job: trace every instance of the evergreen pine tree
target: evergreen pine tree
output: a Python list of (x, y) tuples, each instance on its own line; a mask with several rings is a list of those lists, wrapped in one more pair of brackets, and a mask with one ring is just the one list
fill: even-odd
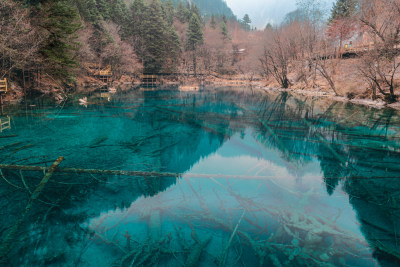
[(110, 11), (110, 7), (107, 1), (105, 0), (96, 0), (97, 4), (97, 8), (99, 12), (105, 21), (111, 19), (110, 15), (111, 9)]
[(87, 6), (90, 18), (89, 17), (89, 21), (93, 22), (97, 22), (101, 20), (102, 20), (102, 16), (100, 14), (98, 10), (96, 1), (94, 0), (86, 0), (87, 2)]
[(145, 8), (145, 4), (143, 0), (134, 0), (134, 1), (131, 6), (131, 16), (130, 21), (132, 33), (132, 35), (140, 35), (141, 25), (142, 22), (144, 18)]
[(202, 44), (204, 40), (201, 23), (197, 15), (198, 14), (193, 13), (188, 25), (187, 32), (187, 37), (186, 50), (188, 51), (192, 51), (196, 50), (198, 46)]
[(268, 23), (265, 28), (265, 30), (271, 30), (273, 27), (271, 23)]
[(188, 22), (188, 18), (190, 15), (190, 10), (180, 1), (177, 7), (176, 15), (178, 20), (182, 23), (184, 23)]
[(175, 71), (178, 65), (180, 56), (182, 51), (181, 50), (181, 45), (180, 38), (174, 26), (172, 24), (169, 28), (168, 33), (168, 43), (167, 48), (166, 48), (169, 53), (169, 56), (167, 62), (166, 61), (167, 66), (166, 71), (171, 71), (171, 72)]
[(226, 25), (228, 22), (227, 17), (224, 15), (222, 16), (222, 20)]
[(201, 23), (196, 13), (193, 13), (189, 22), (189, 24), (187, 30), (187, 40), (186, 47), (185, 47), (187, 51), (191, 51), (193, 56), (193, 64), (195, 76), (197, 73), (197, 54), (196, 56), (197, 49), (199, 45), (203, 44), (204, 40)]
[(189, 20), (190, 22), (190, 18), (191, 18), (193, 14), (196, 14), (199, 19), (201, 23), (203, 23), (202, 21), (202, 17), (198, 8), (196, 5), (192, 4), (191, 6)]
[(120, 25), (126, 24), (129, 16), (129, 13), (125, 3), (124, 0), (114, 0), (111, 5), (111, 10), (113, 11), (111, 15), (111, 19), (116, 23)]
[(329, 19), (329, 23), (337, 19), (342, 18), (348, 18), (352, 16), (356, 12), (357, 8), (357, 0), (336, 0), (331, 11), (331, 15)]
[(48, 37), (43, 47), (40, 51), (47, 63), (48, 69), (47, 71), (54, 76), (66, 82), (71, 82), (74, 76), (73, 71), (78, 65), (75, 57), (78, 46), (76, 33), (81, 27), (79, 16), (77, 9), (71, 6), (69, 1), (62, 0), (48, 2), (41, 7), (41, 12), (43, 19), (40, 23), (40, 26), (48, 32)]
[(174, 22), (175, 12), (174, 6), (171, 0), (168, 0), (164, 2), (163, 8), (166, 18), (166, 20), (169, 26), (173, 25)]
[(216, 29), (216, 22), (215, 17), (216, 16), (212, 15), (210, 23), (211, 28)]
[(229, 36), (229, 31), (227, 25), (224, 21), (222, 21), (220, 26), (221, 28), (221, 33), (223, 37), (224, 40), (231, 38)]
[(126, 23), (123, 27), (123, 38), (130, 40), (132, 45), (134, 49), (138, 55), (142, 55), (144, 47), (143, 40), (143, 25), (144, 15), (146, 7), (143, 0), (134, 0), (130, 8), (131, 13), (128, 18)]
[[(189, 12), (190, 15), (191, 13), (191, 5), (192, 7), (191, 1), (186, 1), (186, 8)], [(189, 15), (188, 22), (190, 20), (190, 16)]]
[(245, 14), (242, 20), (242, 23), (246, 31), (247, 29), (247, 31), (250, 30), (250, 25), (252, 21), (251, 20), (248, 14)]
[(167, 60), (169, 51), (165, 50), (168, 46), (168, 33), (169, 33), (167, 24), (163, 18), (162, 3), (158, 0), (152, 0), (149, 5), (145, 8), (143, 16), (142, 33), (143, 42), (144, 46), (144, 52), (141, 56), (144, 64), (144, 71), (148, 73), (158, 73), (163, 70), (164, 64)]
[(95, 0), (77, 0), (76, 3), (76, 7), (77, 5), (80, 14), (86, 21), (90, 22), (95, 23), (101, 20), (102, 18), (97, 8), (97, 5)]

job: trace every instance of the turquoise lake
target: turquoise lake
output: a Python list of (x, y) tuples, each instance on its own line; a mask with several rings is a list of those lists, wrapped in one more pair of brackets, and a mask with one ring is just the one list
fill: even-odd
[[(77, 99), (61, 104), (42, 99), (32, 100), (23, 105), (4, 106), (1, 118), (11, 124), (0, 132), (0, 239), (0, 261), (6, 266), (400, 266), (400, 113), (391, 109), (375, 109), (321, 98), (292, 95), (288, 93), (268, 93), (254, 89), (204, 88), (198, 91), (181, 91), (177, 88), (157, 89), (140, 88), (111, 95), (94, 94), (88, 97), (88, 105), (80, 105)], [(47, 169), (61, 156), (65, 158), (48, 181), (40, 185)]]

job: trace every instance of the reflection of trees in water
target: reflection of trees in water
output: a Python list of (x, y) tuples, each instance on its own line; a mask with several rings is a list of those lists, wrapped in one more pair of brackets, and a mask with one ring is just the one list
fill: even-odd
[(270, 147), (275, 147), (279, 149), (282, 154), (282, 157), (289, 162), (294, 162), (300, 164), (300, 165), (305, 163), (309, 160), (303, 155), (307, 154), (307, 150), (308, 146), (304, 146), (307, 136), (305, 130), (300, 123), (305, 113), (307, 113), (307, 108), (305, 105), (292, 107), (286, 104), (291, 97), (288, 93), (279, 94), (273, 101), (264, 101), (261, 110), (256, 115), (259, 121), (256, 138), (263, 144)]
[[(391, 257), (397, 257), (398, 211), (400, 200), (400, 183), (392, 179), (370, 179), (376, 177), (400, 177), (398, 131), (393, 125), (400, 125), (398, 116), (392, 111), (365, 110), (356, 106), (334, 103), (323, 110), (313, 98), (298, 99), (288, 93), (278, 94), (249, 94), (241, 92), (230, 93), (224, 92), (202, 93), (138, 92), (133, 103), (119, 102), (111, 103), (116, 107), (98, 106), (103, 114), (115, 117), (121, 116), (129, 118), (121, 130), (132, 133), (132, 137), (119, 144), (124, 154), (119, 158), (124, 159), (136, 154), (145, 165), (139, 165), (143, 170), (152, 171), (184, 173), (202, 158), (216, 151), (224, 142), (237, 133), (242, 133), (247, 128), (252, 128), (256, 139), (265, 146), (279, 150), (284, 160), (294, 166), (295, 172), (315, 158), (319, 161), (328, 193), (332, 194), (337, 186), (342, 182), (345, 190), (350, 196), (350, 202), (357, 212), (365, 236), (376, 251), (375, 255), (381, 262), (394, 261)], [(151, 177), (94, 177), (87, 175), (59, 175), (54, 176), (54, 182), (47, 187), (42, 201), (32, 212), (34, 222), (26, 223), (20, 237), (20, 247), (13, 255), (25, 255), (13, 263), (18, 264), (28, 258), (47, 263), (63, 262), (68, 254), (79, 255), (90, 238), (85, 237), (85, 229), (80, 225), (89, 217), (93, 217), (101, 212), (128, 207), (139, 195), (153, 196), (175, 183), (177, 176), (162, 180)], [(18, 211), (23, 209), (27, 196), (25, 191), (12, 187), (0, 187), (1, 205), (4, 214), (8, 214), (1, 226), (0, 235), (4, 235), (9, 225), (19, 216)], [(20, 172), (5, 172), (10, 182), (20, 187), (25, 188)], [(27, 188), (34, 188), (39, 180), (36, 173), (23, 173)], [(53, 248), (40, 259), (35, 256), (34, 251), (45, 246)], [(131, 121), (141, 126), (134, 129), (130, 126)], [(35, 233), (27, 238), (28, 231)], [(17, 203), (11, 207), (8, 203)], [(76, 244), (84, 246), (77, 248)]]
[[(127, 164), (126, 168), (139, 168), (144, 171), (184, 173), (202, 158), (214, 152), (230, 137), (236, 132), (241, 130), (245, 120), (238, 117), (238, 109), (225, 101), (221, 94), (175, 94), (160, 92), (138, 92), (132, 103), (116, 101), (108, 105), (101, 105), (90, 107), (92, 112), (100, 112), (102, 118), (115, 117), (122, 117), (126, 118), (121, 125), (117, 125), (119, 131), (130, 134), (125, 140), (113, 145), (107, 144), (107, 138), (101, 138), (82, 148), (82, 154), (71, 162), (80, 166), (88, 155), (98, 155), (87, 162), (93, 166), (99, 164), (97, 168), (113, 168), (112, 164), (124, 165), (132, 155), (139, 160), (134, 167)], [(22, 227), (22, 231), (18, 236), (17, 245), (10, 255), (13, 264), (20, 265), (27, 260), (34, 265), (42, 263), (49, 264), (58, 264), (71, 259), (71, 255), (77, 255), (76, 260), (79, 264), (79, 256), (86, 248), (77, 246), (88, 244), (93, 239), (82, 224), (90, 218), (97, 216), (100, 212), (126, 208), (139, 196), (153, 196), (175, 183), (178, 177), (161, 178), (153, 177), (129, 177), (56, 174), (42, 193), (43, 199), (35, 205), (30, 218)], [(0, 225), (1, 239), (7, 232), (7, 228), (20, 217), (19, 211), (23, 210), (27, 199), (25, 187), (34, 189), (40, 178), (40, 174), (36, 173), (5, 171), (4, 175), (14, 187), (1, 186), (0, 193), (3, 199), (0, 203), (3, 213), (8, 215)], [(101, 154), (106, 148), (109, 153), (118, 153), (115, 158), (122, 162), (104, 162)], [(49, 249), (38, 257), (35, 251), (45, 248)], [(28, 240), (23, 236), (29, 232), (35, 232)], [(3, 149), (0, 153), (6, 154), (11, 152)]]
[[(312, 157), (317, 158), (320, 164), (328, 194), (332, 194), (342, 180), (344, 188), (350, 197), (350, 202), (356, 210), (364, 234), (374, 251), (374, 255), (383, 265), (400, 263), (400, 253), (398, 232), (400, 233), (400, 168), (399, 131), (397, 127), (399, 118), (394, 111), (389, 109), (381, 110), (372, 109), (367, 112), (358, 106), (334, 103), (322, 113), (313, 113), (313, 101), (293, 101), (285, 106), (286, 97), (280, 96), (268, 107), (263, 111), (262, 116), (274, 135), (269, 134), (266, 130), (260, 130), (262, 139), (267, 140), (269, 145), (280, 150), (286, 160), (294, 162), (306, 162)], [(280, 113), (274, 118), (275, 111)], [(284, 126), (288, 128), (286, 134)], [(279, 144), (285, 144), (284, 148)]]
[[(258, 141), (265, 146), (279, 150), (286, 162), (293, 163), (297, 168), (315, 159), (319, 161), (328, 193), (332, 194), (337, 186), (342, 182), (345, 190), (350, 195), (350, 202), (357, 212), (365, 237), (375, 251), (375, 257), (383, 264), (396, 261), (399, 256), (397, 250), (398, 216), (398, 206), (400, 202), (399, 181), (384, 177), (400, 177), (398, 131), (394, 125), (399, 125), (399, 118), (392, 110), (370, 110), (366, 113), (365, 108), (336, 102), (323, 109), (317, 106), (318, 102), (313, 99), (297, 99), (286, 93), (275, 95), (254, 95), (241, 97), (226, 95), (222, 98), (218, 93), (212, 101), (217, 101), (202, 110), (194, 104), (194, 109), (176, 110), (161, 110), (170, 114), (167, 120), (174, 120), (200, 128), (219, 137), (221, 143), (235, 133), (249, 127), (253, 128)], [(199, 95), (195, 102), (210, 102), (210, 98), (202, 101)], [(231, 96), (233, 106), (227, 105)]]
[(337, 131), (340, 136), (336, 140), (332, 140), (332, 144), (339, 141), (345, 144), (335, 145), (335, 150), (343, 155), (347, 154), (348, 159), (346, 163), (336, 162), (327, 163), (327, 161), (321, 159), (321, 167), (324, 173), (328, 193), (332, 193), (334, 188), (338, 185), (339, 180), (343, 180), (345, 191), (350, 195), (350, 201), (357, 213), (364, 235), (374, 251), (374, 255), (383, 266), (398, 265), (400, 257), (399, 238), (397, 234), (400, 230), (400, 179), (400, 169), (397, 165), (400, 161), (398, 138), (398, 131), (394, 132), (391, 126), (391, 121), (395, 113), (394, 110), (372, 111), (366, 120), (360, 120), (360, 117), (352, 118), (363, 125), (362, 129), (354, 130), (343, 128), (347, 122), (343, 122), (344, 126), (338, 124)]

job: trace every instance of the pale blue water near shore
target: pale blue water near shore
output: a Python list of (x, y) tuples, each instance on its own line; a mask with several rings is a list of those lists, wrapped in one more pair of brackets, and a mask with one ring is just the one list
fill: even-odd
[(2, 169), (0, 180), (0, 236), (3, 244), (10, 234), (13, 225), (20, 222), (17, 232), (12, 236), (10, 247), (3, 251), (5, 265), (19, 266), (287, 266), (397, 266), (400, 262), (400, 209), (400, 115), (392, 109), (380, 110), (322, 99), (264, 92), (249, 89), (207, 88), (191, 92), (168, 89), (136, 89), (111, 96), (110, 100), (94, 93), (86, 107), (78, 105), (76, 100), (63, 105), (41, 100), (33, 100), (26, 105), (5, 107), (3, 113), (11, 118), (11, 128), (0, 133), (0, 164), (32, 166), (49, 166), (60, 156), (66, 157), (59, 168), (74, 168), (152, 172), (152, 176), (133, 176), (55, 172), (25, 217), (24, 212), (32, 193), (43, 178), (43, 172)]

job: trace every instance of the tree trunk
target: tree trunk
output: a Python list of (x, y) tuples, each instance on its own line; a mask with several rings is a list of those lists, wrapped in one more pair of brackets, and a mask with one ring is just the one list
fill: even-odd
[(193, 53), (193, 62), (194, 76), (197, 76), (197, 63), (196, 54), (196, 50), (194, 50)]

